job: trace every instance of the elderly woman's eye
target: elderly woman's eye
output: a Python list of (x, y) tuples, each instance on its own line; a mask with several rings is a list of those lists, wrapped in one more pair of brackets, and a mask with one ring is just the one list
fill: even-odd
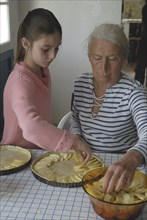
[(110, 62), (114, 62), (119, 60), (119, 57), (117, 56), (111, 56), (108, 58)]
[(115, 61), (116, 59), (116, 57), (109, 57), (109, 61)]
[(95, 57), (94, 59), (95, 61), (99, 61), (103, 58), (99, 57)]

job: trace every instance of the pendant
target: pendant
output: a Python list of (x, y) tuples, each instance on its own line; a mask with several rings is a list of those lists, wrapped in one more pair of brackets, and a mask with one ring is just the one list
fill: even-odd
[(98, 114), (93, 112), (92, 110), (90, 116), (93, 120), (94, 119), (97, 118)]

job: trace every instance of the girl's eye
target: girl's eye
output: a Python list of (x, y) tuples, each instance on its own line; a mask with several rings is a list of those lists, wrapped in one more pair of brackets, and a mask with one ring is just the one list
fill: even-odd
[[(51, 48), (42, 48), (43, 53), (47, 53), (53, 49)], [(55, 53), (57, 53), (59, 49), (59, 47), (58, 47), (54, 49)]]
[(56, 54), (58, 52), (59, 48), (58, 46), (56, 49), (55, 47)]
[(45, 53), (49, 51), (49, 49), (43, 49), (41, 50)]

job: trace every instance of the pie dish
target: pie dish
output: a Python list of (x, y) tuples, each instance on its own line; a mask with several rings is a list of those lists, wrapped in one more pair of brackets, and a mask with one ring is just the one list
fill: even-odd
[(32, 162), (31, 169), (35, 177), (42, 182), (46, 183), (47, 184), (55, 186), (70, 187), (75, 187), (82, 186), (82, 179), (85, 174), (90, 171), (99, 167), (104, 167), (104, 164), (102, 160), (98, 157), (94, 155), (93, 154), (91, 158), (86, 165), (84, 165), (79, 157), (76, 153), (75, 151), (71, 150), (66, 153), (61, 153), (53, 152), (47, 153), (37, 158)]
[(21, 147), (13, 145), (1, 145), (0, 148), (0, 175), (5, 175), (17, 172), (27, 167), (29, 164), (31, 160), (31, 155), (30, 151)]

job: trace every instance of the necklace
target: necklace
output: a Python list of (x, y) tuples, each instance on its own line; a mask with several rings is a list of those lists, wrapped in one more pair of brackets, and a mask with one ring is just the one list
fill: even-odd
[(93, 90), (93, 99), (94, 103), (93, 106), (95, 106), (102, 107), (102, 103), (105, 97), (105, 94), (99, 97), (95, 97), (97, 96), (95, 94)]
[(93, 112), (93, 108), (95, 107), (99, 107), (97, 108), (102, 107), (102, 104), (105, 97), (105, 94), (99, 97), (97, 95), (97, 98), (95, 94), (93, 90), (93, 105), (91, 113), (91, 117), (94, 118), (98, 117), (97, 116), (97, 113)]

